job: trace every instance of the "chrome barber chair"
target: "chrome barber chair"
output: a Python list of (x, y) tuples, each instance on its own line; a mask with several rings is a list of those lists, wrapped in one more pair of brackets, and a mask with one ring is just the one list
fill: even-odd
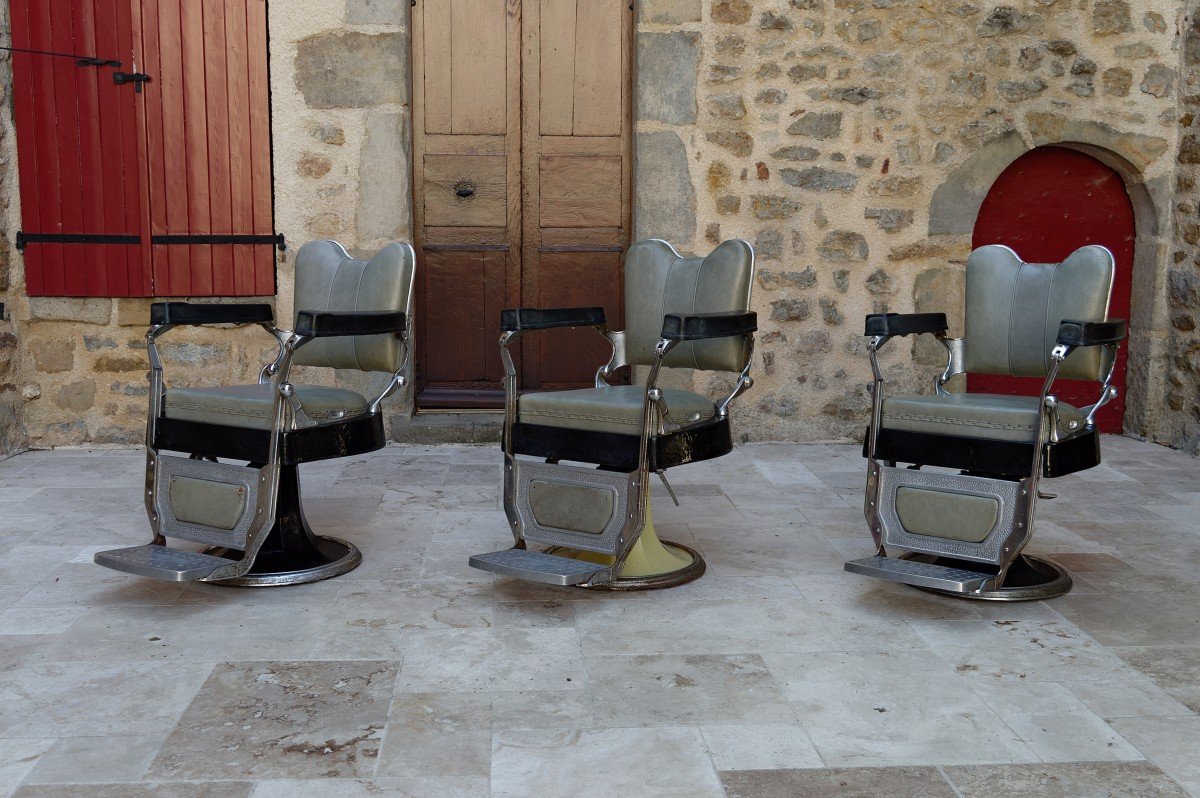
[[(154, 303), (146, 339), (151, 366), (145, 501), (154, 540), (150, 544), (96, 553), (95, 563), (120, 571), (172, 581), (201, 581), (248, 586), (273, 586), (315, 581), (345, 573), (358, 565), (362, 555), (351, 542), (314, 534), (304, 516), (297, 470), (299, 464), (375, 451), (386, 445), (380, 403), (404, 384), (408, 355), (407, 323), (410, 317), (415, 258), (410, 244), (391, 244), (369, 261), (354, 259), (333, 240), (308, 243), (296, 254), (296, 311), (293, 331), (276, 329), (269, 304)], [(166, 388), (156, 340), (175, 326), (257, 323), (278, 339), (278, 356), (262, 369), (258, 384), (202, 388)], [(292, 365), (388, 372), (387, 386), (372, 401), (347, 388), (291, 384)], [(204, 551), (167, 545), (168, 540), (202, 544)]]
[[(996, 244), (974, 250), (966, 264), (965, 338), (948, 339), (945, 314), (873, 314), (865, 320), (874, 379), (872, 417), (864, 446), (869, 465), (864, 510), (878, 554), (844, 564), (848, 571), (967, 598), (995, 600), (1043, 599), (1066, 593), (1072, 585), (1068, 572), (1050, 561), (1023, 553), (1032, 536), (1040, 482), (1099, 465), (1100, 439), (1093, 422), (1098, 409), (1117, 395), (1111, 384), (1118, 346), (1125, 336), (1126, 321), (1107, 317), (1114, 272), (1113, 253), (1099, 245), (1084, 246), (1057, 264), (1024, 263), (1013, 250)], [(914, 334), (932, 334), (948, 349), (948, 362), (931, 395), (887, 397), (876, 353), (891, 339)], [(953, 376), (967, 372), (1045, 378), (1040, 397), (947, 392), (945, 385)], [(1057, 377), (1100, 382), (1096, 403), (1078, 409), (1056, 399), (1052, 391)]]
[[(659, 541), (653, 527), (649, 498), (649, 475), (657, 473), (674, 500), (665, 472), (668, 468), (718, 457), (733, 450), (728, 411), (732, 400), (753, 384), (749, 374), (757, 316), (749, 310), (754, 268), (753, 248), (742, 239), (723, 242), (706, 257), (684, 258), (663, 240), (647, 240), (632, 245), (626, 254), (624, 295), (627, 329), (608, 332), (602, 308), (506, 310), (502, 315), (502, 355), (506, 370), (503, 501), (516, 545), (512, 548), (470, 557), (471, 567), (533, 582), (626, 590), (671, 587), (699, 577), (706, 567), (700, 555), (683, 544)], [(590, 325), (612, 342), (612, 359), (597, 370), (594, 388), (519, 394), (510, 347), (527, 332)], [(672, 367), (731, 372), (738, 375), (729, 395), (717, 401), (689, 391), (657, 386), (661, 369)], [(649, 367), (645, 385), (611, 385), (605, 380), (625, 365)], [(549, 547), (537, 552), (529, 544)]]

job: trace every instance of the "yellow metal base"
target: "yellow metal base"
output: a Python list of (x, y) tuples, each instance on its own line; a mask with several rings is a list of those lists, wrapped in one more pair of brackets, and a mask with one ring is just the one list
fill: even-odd
[[(648, 590), (677, 586), (697, 579), (704, 573), (706, 566), (701, 555), (683, 544), (660, 540), (654, 526), (649, 494), (647, 489), (645, 523), (642, 533), (630, 552), (619, 577), (611, 582), (595, 586), (595, 589), (624, 590)], [(613, 556), (567, 548), (555, 548), (548, 551), (558, 556), (569, 557), (602, 565), (611, 565), (614, 561)]]

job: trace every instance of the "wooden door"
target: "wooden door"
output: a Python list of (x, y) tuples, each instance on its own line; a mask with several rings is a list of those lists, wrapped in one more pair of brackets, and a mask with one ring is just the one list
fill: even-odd
[[(14, 45), (13, 76), (22, 219), (17, 245), (25, 251), (26, 286), (30, 296), (251, 296), (275, 294), (274, 253), (266, 0), (210, 0), (204, 3), (167, 0), (9, 0)], [(54, 53), (72, 53), (96, 58), (60, 57)]]
[[(112, 77), (116, 70), (136, 71), (135, 27), (129, 0), (10, 0), (10, 23), (13, 47), (28, 51), (13, 53), (13, 109), (17, 140), (22, 227), (16, 243), (23, 252), (28, 296), (145, 296), (152, 292), (150, 252), (144, 241), (148, 210), (137, 95), (133, 85), (117, 85)], [(101, 56), (95, 62), (51, 56), (51, 52)]]
[(222, 0), (218, 2), (180, 2), (176, 0), (138, 0), (144, 71), (150, 75), (144, 94), (155, 296), (267, 296), (275, 294), (275, 243), (272, 187), (266, 2), (262, 0)]
[[(425, 408), (499, 406), (503, 372), (497, 347), (499, 314), (504, 307), (603, 305), (614, 328), (622, 322), (621, 261), (628, 239), (630, 211), (630, 64), (632, 16), (627, 0), (419, 0), (413, 8), (414, 66), (414, 204), (419, 270), (418, 405)], [(608, 346), (590, 330), (527, 336), (517, 360), (524, 388), (552, 388), (590, 385), (595, 369), (608, 358)]]
[[(1115, 255), (1116, 271), (1109, 312), (1110, 317), (1129, 320), (1135, 235), (1133, 208), (1120, 175), (1099, 161), (1078, 151), (1060, 147), (1041, 147), (1018, 158), (996, 180), (982, 204), (973, 233), (973, 247), (999, 243), (1011, 247), (1025, 262), (1059, 262), (1080, 246), (1102, 244)], [(1043, 379), (968, 374), (968, 390), (975, 392), (1034, 395), (1041, 391)], [(1097, 414), (1097, 425), (1101, 432), (1121, 433), (1123, 421), (1127, 346), (1121, 346), (1113, 381), (1120, 394)], [(1054, 384), (1057, 398), (1078, 408), (1095, 402), (1100, 388), (1096, 382), (1060, 379)]]

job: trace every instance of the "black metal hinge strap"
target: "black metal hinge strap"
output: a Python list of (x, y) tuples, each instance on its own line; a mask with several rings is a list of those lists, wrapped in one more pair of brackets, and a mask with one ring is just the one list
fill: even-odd
[(53, 233), (30, 233), (18, 231), (15, 237), (15, 244), (18, 251), (23, 251), (28, 244), (82, 244), (123, 245), (138, 244), (142, 241), (139, 235), (114, 234), (75, 234)]
[(248, 234), (180, 234), (178, 235), (156, 235), (151, 237), (151, 243), (157, 245), (269, 245), (274, 246), (282, 250), (286, 249), (285, 237), (281, 234), (252, 235)]
[(128, 83), (135, 83), (135, 92), (142, 93), (142, 83), (151, 82), (151, 76), (144, 73), (113, 72), (113, 80), (115, 84), (120, 85)]

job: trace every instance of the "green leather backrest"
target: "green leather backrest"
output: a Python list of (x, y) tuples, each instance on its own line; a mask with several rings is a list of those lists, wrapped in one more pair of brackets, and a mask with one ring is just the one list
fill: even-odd
[[(1104, 246), (1090, 245), (1078, 249), (1059, 264), (1024, 263), (1012, 249), (1001, 245), (987, 245), (974, 250), (967, 261), (964, 366), (968, 373), (1039, 377), (1046, 376), (1061, 321), (1068, 319), (1088, 321), (1106, 321), (1115, 268), (1113, 254)], [(1075, 350), (1060, 367), (1059, 377), (1096, 380), (1102, 378), (1102, 368), (1107, 361), (1102, 347), (1086, 347)]]
[[(651, 365), (655, 347), (661, 336), (664, 316), (674, 313), (707, 313), (749, 310), (754, 270), (754, 252), (749, 242), (738, 239), (724, 241), (705, 257), (682, 258), (666, 241), (653, 239), (634, 243), (627, 252), (625, 262), (626, 357), (631, 365)], [(664, 363), (668, 366), (708, 370), (741, 371), (747, 356), (747, 342), (740, 337), (681, 343), (671, 350)]]
[[(352, 258), (338, 242), (324, 240), (306, 243), (296, 255), (295, 311), (402, 311), (409, 314), (408, 322), (411, 329), (411, 301), (416, 256), (410, 244), (390, 244), (368, 261)], [(293, 364), (370, 371), (397, 372), (405, 352), (402, 341), (393, 334), (316, 338), (295, 351)]]

